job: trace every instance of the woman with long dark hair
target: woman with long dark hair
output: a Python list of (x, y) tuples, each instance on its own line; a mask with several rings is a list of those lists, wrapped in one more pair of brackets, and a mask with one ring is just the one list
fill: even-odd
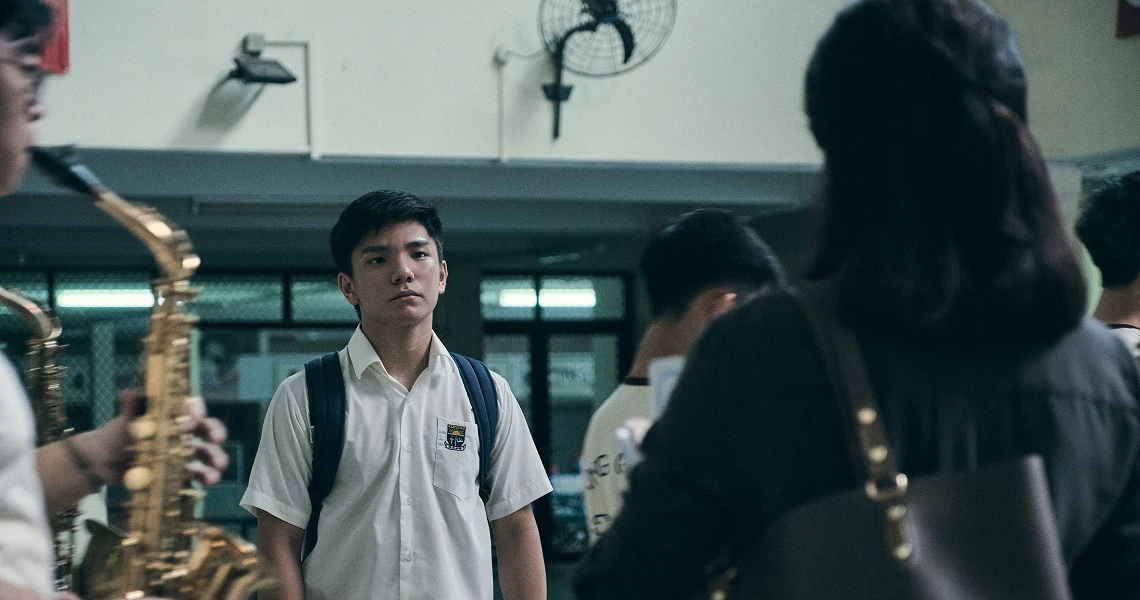
[[(1008, 24), (985, 5), (973, 0), (862, 0), (844, 10), (818, 44), (806, 75), (805, 102), (811, 129), (825, 156), (817, 256), (808, 276), (833, 288), (842, 320), (856, 333), (899, 470), (913, 477), (980, 466), (1034, 453), (1044, 458), (1062, 548), (1075, 598), (1137, 597), (1140, 593), (1140, 380), (1127, 351), (1102, 327), (1084, 317), (1085, 283), (1038, 148), (1026, 126), (1026, 76)], [(843, 424), (807, 320), (790, 294), (778, 292), (763, 296), (714, 323), (699, 342), (664, 414), (644, 440), (644, 461), (634, 470), (625, 507), (610, 531), (588, 554), (576, 577), (581, 598), (682, 598), (701, 583), (703, 567), (724, 547), (736, 558), (746, 554), (777, 519), (799, 505), (860, 485), (848, 455)]]

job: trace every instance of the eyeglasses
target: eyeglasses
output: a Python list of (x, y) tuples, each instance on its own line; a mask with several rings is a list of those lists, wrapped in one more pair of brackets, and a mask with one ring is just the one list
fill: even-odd
[(0, 57), (0, 64), (9, 64), (15, 66), (27, 77), (32, 89), (34, 95), (38, 98), (43, 82), (46, 79), (47, 71), (41, 67), (37, 61), (33, 62), (25, 58), (12, 58)]

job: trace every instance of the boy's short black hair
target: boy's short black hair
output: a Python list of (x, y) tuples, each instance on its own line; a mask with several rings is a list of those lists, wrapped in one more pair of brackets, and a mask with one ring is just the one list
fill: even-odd
[(355, 200), (344, 209), (330, 233), (331, 253), (339, 271), (351, 276), (353, 272), (351, 259), (352, 253), (364, 237), (389, 225), (406, 221), (415, 221), (423, 225), (436, 247), (439, 261), (443, 261), (442, 244), (442, 226), (435, 207), (406, 192), (391, 190), (380, 190), (368, 193)]
[(646, 283), (653, 318), (682, 315), (699, 294), (714, 287), (727, 286), (745, 293), (757, 290), (766, 285), (781, 286), (784, 282), (783, 269), (769, 247), (734, 212), (717, 209), (701, 209), (683, 215), (651, 236), (640, 257), (640, 271)]
[(1123, 286), (1135, 281), (1140, 274), (1140, 170), (1124, 176), (1112, 179), (1086, 199), (1076, 229), (1078, 236), (1087, 249), (1094, 263), (1101, 270), (1103, 287), (1114, 287)]
[(0, 0), (0, 30), (4, 30), (13, 40), (25, 38), (36, 35), (47, 28), (52, 23), (52, 10), (41, 0)]

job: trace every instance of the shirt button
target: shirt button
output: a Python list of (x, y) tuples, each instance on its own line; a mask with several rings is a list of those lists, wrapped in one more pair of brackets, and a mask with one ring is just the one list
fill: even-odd
[(413, 451), (412, 450), (412, 445), (413, 444), (409, 443), (405, 446), (405, 450), (409, 452)]
[(406, 504), (409, 505), (413, 504), (412, 503), (412, 498), (410, 497), (409, 496), (406, 500)]
[(410, 562), (412, 559), (412, 552), (410, 551), (406, 551), (402, 552), (402, 557), (405, 562)]

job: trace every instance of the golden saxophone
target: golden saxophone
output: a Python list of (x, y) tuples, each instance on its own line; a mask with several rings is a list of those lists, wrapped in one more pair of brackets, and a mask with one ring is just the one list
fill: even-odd
[[(62, 439), (71, 432), (67, 419), (61, 383), (65, 369), (56, 364), (56, 358), (62, 347), (57, 343), (62, 330), (59, 322), (50, 309), (21, 294), (16, 289), (0, 286), (0, 302), (19, 316), (33, 332), (28, 342), (28, 364), (25, 376), (25, 387), (34, 411), (36, 426), (36, 443), (37, 447)], [(73, 558), (75, 547), (75, 521), (79, 514), (77, 507), (73, 505), (51, 518), (55, 556), (55, 582), (57, 591), (71, 591)]]
[(182, 429), (189, 416), (189, 340), (196, 319), (185, 312), (185, 304), (199, 293), (188, 282), (200, 263), (185, 232), (152, 209), (125, 201), (101, 183), (86, 166), (78, 162), (70, 148), (34, 149), (35, 163), (66, 186), (92, 197), (97, 206), (121, 223), (150, 249), (162, 274), (151, 283), (155, 297), (148, 334), (144, 341), (144, 410), (130, 425), (132, 462), (123, 479), (132, 496), (127, 505), (128, 531), (121, 536), (99, 528), (93, 529), (93, 538), (80, 571), (84, 597), (137, 599), (147, 596), (161, 596), (178, 600), (245, 600), (251, 592), (272, 582), (267, 566), (258, 559), (254, 546), (222, 529), (193, 519), (193, 506), (205, 493), (190, 486), (184, 468), (193, 455), (191, 436)]

